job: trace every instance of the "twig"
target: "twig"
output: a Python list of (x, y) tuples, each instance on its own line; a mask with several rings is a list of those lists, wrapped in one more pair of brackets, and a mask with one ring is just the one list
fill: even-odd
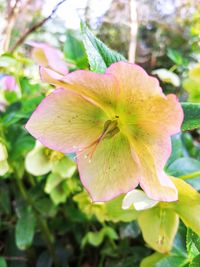
[(27, 261), (27, 259), (23, 257), (13, 256), (2, 256), (8, 261)]
[(11, 35), (15, 22), (17, 16), (19, 11), (18, 4), (19, 0), (16, 0), (14, 6), (12, 7), (10, 6), (10, 2), (8, 2), (7, 11), (7, 26), (5, 30), (5, 37), (3, 41), (3, 50), (6, 52), (9, 48), (10, 41)]
[(137, 42), (137, 36), (138, 26), (137, 15), (136, 0), (129, 0), (130, 4), (130, 36), (129, 51), (128, 56), (129, 62), (134, 63), (135, 61), (136, 50)]
[(17, 47), (21, 45), (30, 34), (35, 31), (42, 26), (50, 19), (51, 19), (54, 14), (57, 10), (59, 6), (65, 2), (67, 0), (63, 0), (61, 1), (55, 6), (50, 15), (34, 25), (24, 33), (24, 36), (23, 34), (10, 50), (11, 54), (12, 53), (16, 50)]

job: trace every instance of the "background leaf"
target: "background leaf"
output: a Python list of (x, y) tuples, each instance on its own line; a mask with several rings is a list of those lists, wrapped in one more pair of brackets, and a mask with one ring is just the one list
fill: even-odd
[(184, 113), (184, 120), (182, 125), (182, 129), (183, 131), (188, 130), (197, 129), (195, 128), (200, 128), (200, 104), (196, 103), (181, 103)]
[(109, 67), (112, 63), (120, 61), (126, 61), (126, 60), (123, 56), (107, 47), (104, 43), (97, 38), (89, 29), (86, 24), (82, 21), (81, 23), (81, 27), (83, 39), (84, 44), (88, 58), (91, 70), (95, 72), (104, 73), (107, 67)]
[(31, 211), (30, 207), (24, 207), (20, 212), (18, 221), (16, 227), (16, 231), (15, 235), (17, 247), (22, 250), (24, 250), (29, 247), (30, 247), (33, 241), (35, 229), (36, 221), (35, 217), (32, 210)]

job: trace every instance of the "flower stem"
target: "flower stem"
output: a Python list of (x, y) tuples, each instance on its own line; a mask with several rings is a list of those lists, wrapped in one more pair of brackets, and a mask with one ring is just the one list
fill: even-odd
[(198, 172), (194, 172), (184, 175), (178, 177), (182, 179), (184, 180), (194, 178), (198, 176), (200, 176), (200, 171), (196, 171)]

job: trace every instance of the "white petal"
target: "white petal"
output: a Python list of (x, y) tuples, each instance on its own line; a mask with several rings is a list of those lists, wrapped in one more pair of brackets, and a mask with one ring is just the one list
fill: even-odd
[(157, 69), (152, 72), (152, 74), (156, 74), (159, 78), (159, 79), (163, 81), (163, 82), (170, 83), (176, 87), (180, 86), (180, 79), (177, 74), (174, 73), (166, 69)]
[(2, 160), (4, 161), (0, 161), (0, 176), (2, 176), (8, 172), (9, 168), (9, 166), (7, 160)]
[(44, 153), (44, 151), (45, 147), (43, 146), (38, 142), (37, 141), (36, 145), (33, 150), (28, 153), (25, 160), (25, 167), (28, 172), (36, 176), (47, 174), (52, 169), (52, 165), (49, 159)]
[(153, 200), (147, 197), (145, 193), (141, 190), (139, 190), (135, 189), (127, 193), (122, 202), (122, 209), (128, 209), (133, 205), (136, 211), (137, 210), (143, 210), (148, 209), (154, 206), (159, 202), (154, 200)]
[(3, 161), (7, 159), (8, 157), (7, 150), (5, 146), (5, 144), (4, 146), (1, 142), (0, 144), (0, 161)]

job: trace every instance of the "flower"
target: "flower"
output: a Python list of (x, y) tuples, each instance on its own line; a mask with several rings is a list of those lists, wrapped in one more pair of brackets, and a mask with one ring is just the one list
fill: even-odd
[(151, 199), (162, 201), (177, 201), (177, 191), (175, 185), (163, 171), (164, 166), (171, 153), (171, 135), (179, 132), (183, 118), (182, 108), (175, 95), (164, 96), (157, 80), (149, 75), (140, 67), (136, 65), (122, 62), (111, 64), (104, 75), (81, 70), (62, 76), (47, 68), (41, 68), (41, 76), (43, 80), (60, 88), (55, 90), (43, 100), (26, 124), (26, 129), (45, 146), (63, 153), (76, 153), (77, 160), (81, 181), (94, 201), (107, 201), (121, 194), (131, 191), (139, 184)]
[(4, 144), (0, 143), (0, 176), (2, 176), (6, 174), (8, 172), (9, 168), (8, 161), (7, 163), (8, 155), (7, 150)]
[(183, 85), (184, 89), (189, 93), (189, 98), (188, 100), (190, 101), (199, 103), (200, 101), (200, 64), (196, 64), (193, 68), (190, 69), (188, 76), (188, 78), (184, 80)]
[(15, 91), (17, 88), (16, 80), (14, 76), (8, 75), (7, 75), (2, 78), (3, 84), (3, 88), (8, 91)]
[[(142, 190), (134, 190), (128, 193), (124, 198), (122, 202), (122, 209), (126, 210), (131, 208), (131, 206), (135, 206), (133, 211), (137, 210), (138, 212), (137, 219), (139, 223), (143, 236), (146, 242), (150, 245), (156, 250), (162, 253), (165, 253), (171, 250), (174, 238), (178, 228), (179, 220), (179, 216), (186, 226), (191, 228), (195, 232), (200, 236), (200, 194), (191, 186), (182, 180), (177, 178), (171, 177), (176, 186), (178, 190), (178, 201), (168, 203), (164, 202), (156, 202), (153, 200), (148, 198)], [(151, 231), (149, 231), (149, 226), (151, 226)]]
[(75, 162), (70, 159), (60, 152), (51, 150), (45, 147), (37, 141), (35, 146), (27, 155), (25, 159), (25, 167), (27, 171), (33, 175), (37, 176), (44, 175), (50, 172), (51, 171), (61, 176), (61, 178), (71, 177), (75, 171), (76, 170), (76, 166)]
[(68, 72), (68, 70), (66, 62), (64, 61), (62, 53), (57, 49), (48, 45), (48, 44), (29, 41), (28, 43), (29, 45), (34, 47), (33, 51), (32, 52), (32, 56), (33, 58), (40, 66), (47, 67), (61, 74), (66, 75)]
[(157, 75), (159, 79), (165, 83), (169, 83), (175, 86), (176, 87), (180, 86), (180, 79), (177, 74), (173, 73), (173, 72), (166, 69), (157, 69), (153, 71), (152, 70), (152, 74)]

